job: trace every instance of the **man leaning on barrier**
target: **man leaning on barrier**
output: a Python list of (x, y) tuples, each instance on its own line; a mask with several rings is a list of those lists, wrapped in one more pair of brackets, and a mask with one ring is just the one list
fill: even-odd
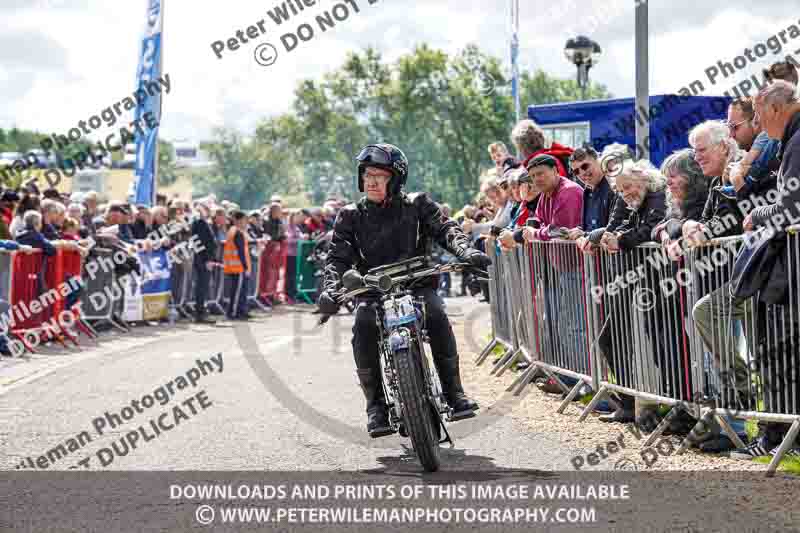
[[(800, 187), (787, 187), (787, 183), (795, 181), (800, 177), (800, 98), (794, 85), (784, 81), (778, 81), (761, 90), (754, 101), (757, 120), (772, 139), (781, 139), (782, 143), (779, 157), (782, 161), (778, 175), (778, 183), (781, 199), (777, 204), (757, 208), (744, 219), (745, 232), (770, 225), (774, 227), (786, 226), (787, 221), (800, 218)], [(757, 302), (732, 298), (727, 284), (698, 302), (693, 310), (693, 315), (696, 329), (717, 360), (733, 360), (736, 356), (730, 337), (730, 328), (733, 321), (738, 320), (746, 326), (755, 323)], [(783, 439), (786, 431), (785, 425), (773, 423), (761, 424), (758, 438), (745, 448), (731, 453), (731, 458), (748, 459), (777, 453), (778, 446)], [(758, 362), (773, 374), (783, 374), (780, 378), (785, 383), (796, 388), (798, 384), (797, 376), (792, 376), (788, 369), (781, 370), (775, 367), (779, 359), (788, 356), (796, 371), (800, 366), (797, 339), (782, 338), (777, 344), (783, 345), (784, 351), (780, 354), (773, 352)], [(780, 405), (780, 400), (792, 397), (782, 388), (766, 382), (764, 387), (769, 406)], [(785, 413), (800, 413), (800, 397), (795, 389), (792, 404), (782, 406)], [(791, 313), (779, 313), (785, 326), (771, 333), (776, 336), (785, 331), (797, 331), (797, 326), (790, 328), (785, 315)], [(800, 443), (797, 439), (787, 455), (800, 456)], [(752, 338), (757, 332), (745, 331), (752, 345), (758, 344)], [(789, 316), (788, 321), (797, 321), (797, 316)], [(796, 296), (797, 286), (795, 282), (792, 295)]]
[[(671, 259), (673, 279), (677, 279), (681, 269), (685, 269), (686, 265), (682, 260), (688, 245), (688, 240), (684, 238), (684, 229), (689, 221), (701, 221), (695, 231), (701, 231), (703, 236), (702, 241), (711, 236), (702, 231), (710, 219), (721, 219), (731, 207), (727, 203), (723, 204), (710, 197), (710, 185), (714, 177), (707, 176), (700, 164), (695, 158), (695, 150), (685, 149), (674, 153), (667, 158), (662, 165), (662, 172), (666, 178), (671, 200), (667, 217), (654, 230), (653, 239), (661, 243), (663, 253)], [(732, 442), (729, 436), (712, 431), (706, 432), (694, 440), (702, 451), (718, 452), (730, 449)], [(709, 293), (718, 288), (720, 275), (699, 275), (694, 271), (691, 283), (694, 291), (700, 295)], [(715, 168), (723, 168), (726, 155), (725, 149), (716, 149), (709, 158), (718, 160)], [(737, 357), (734, 363), (737, 377), (747, 376), (745, 362)], [(730, 426), (745, 440), (744, 424), (729, 419)], [(726, 231), (735, 232), (740, 231), (741, 223), (735, 223)], [(699, 248), (695, 253), (695, 260), (704, 257), (705, 251)], [(683, 419), (685, 426), (694, 421), (684, 414)], [(676, 311), (681, 308), (678, 302), (673, 301), (671, 306)], [(681, 418), (677, 418), (671, 427), (680, 426)], [(685, 368), (679, 361), (677, 367), (684, 373)], [(682, 341), (684, 333), (681, 329), (678, 339)], [(686, 343), (685, 350), (691, 350), (691, 344)], [(683, 346), (674, 349), (680, 353)], [(720, 366), (717, 361), (716, 368)]]
[[(576, 238), (576, 245), (585, 254), (594, 255), (599, 247), (601, 239), (606, 232), (615, 232), (620, 225), (626, 220), (629, 210), (615, 183), (612, 185), (613, 195), (610, 199), (610, 208), (607, 219), (595, 229), (589, 230), (584, 230), (583, 235)], [(622, 169), (625, 161), (632, 161), (627, 145), (612, 144), (605, 147), (599, 157), (600, 170), (607, 178), (616, 177)]]
[(498, 238), (498, 240), (504, 250), (512, 250), (516, 245), (524, 243), (523, 232), (528, 220), (532, 220), (541, 195), (539, 190), (535, 186), (532, 178), (525, 169), (516, 169), (512, 172), (511, 181), (517, 183), (521, 200), (519, 210), (512, 225), (502, 231)]
[(571, 228), (568, 236), (569, 240), (577, 240), (593, 231), (607, 226), (613, 209), (616, 203), (616, 193), (606, 176), (606, 171), (601, 164), (600, 155), (591, 147), (576, 149), (570, 157), (570, 165), (572, 174), (584, 183), (582, 223), (579, 227)]
[[(578, 253), (573, 247), (567, 248), (549, 247), (547, 266), (542, 274), (552, 281), (545, 283), (544, 297), (547, 316), (546, 326), (551, 330), (549, 338), (561, 344), (551, 347), (561, 355), (580, 357), (585, 350), (585, 316), (582, 302), (574, 297), (574, 289), (581, 284)], [(528, 172), (533, 180), (533, 188), (541, 192), (533, 219), (539, 228), (527, 227), (523, 229), (523, 238), (529, 242), (553, 240), (561, 230), (580, 226), (583, 212), (583, 190), (579, 185), (559, 174), (558, 160), (552, 156), (544, 154), (531, 158), (527, 164)], [(538, 385), (541, 390), (554, 393), (562, 392), (551, 379)], [(562, 380), (568, 387), (577, 383), (576, 379), (564, 376)]]
[(735, 191), (728, 179), (728, 167), (738, 160), (740, 154), (736, 142), (730, 135), (730, 129), (725, 123), (713, 120), (702, 123), (693, 128), (689, 135), (689, 142), (693, 149), (694, 158), (702, 169), (704, 175), (710, 180), (707, 200), (700, 217), (685, 221), (682, 228), (684, 238), (693, 244), (700, 244), (713, 237), (722, 237), (741, 234), (741, 223), (744, 217), (738, 205)]
[(741, 163), (734, 168), (730, 175), (731, 182), (736, 191), (739, 200), (747, 200), (750, 195), (764, 195), (768, 190), (776, 188), (776, 174), (780, 165), (777, 155), (780, 148), (780, 140), (770, 139), (762, 126), (755, 121), (755, 114), (752, 98), (740, 98), (731, 102), (728, 111), (728, 119), (727, 124), (731, 132), (731, 136), (737, 143), (740, 149), (747, 152)]
[[(639, 245), (649, 241), (652, 230), (665, 216), (666, 208), (665, 179), (648, 161), (624, 161), (616, 179), (617, 193), (626, 206), (624, 221), (613, 231), (605, 231), (600, 240), (600, 247), (611, 256), (608, 263), (611, 268), (606, 277), (609, 281), (615, 279), (614, 273), (623, 275), (624, 255), (618, 255), (629, 253)], [(629, 288), (625, 288), (615, 297), (625, 304), (621, 306), (612, 306), (610, 311), (611, 315), (600, 334), (599, 345), (618, 383), (628, 386), (629, 382), (622, 359), (631, 355), (623, 352), (625, 346), (617, 346), (612, 331), (612, 327), (622, 328), (628, 320), (622, 313), (622, 309), (633, 301), (633, 293)], [(599, 417), (601, 421), (626, 423), (634, 421), (634, 398), (620, 393), (621, 406), (612, 415)]]

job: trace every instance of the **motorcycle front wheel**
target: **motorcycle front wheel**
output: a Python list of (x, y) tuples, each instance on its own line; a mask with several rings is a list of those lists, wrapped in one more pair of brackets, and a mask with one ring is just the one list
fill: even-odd
[(424, 469), (429, 472), (436, 472), (440, 466), (439, 427), (437, 419), (428, 398), (429, 392), (426, 388), (418, 349), (412, 344), (411, 348), (395, 351), (395, 362), (400, 398), (402, 402), (404, 423), (405, 429), (411, 439), (413, 447)]

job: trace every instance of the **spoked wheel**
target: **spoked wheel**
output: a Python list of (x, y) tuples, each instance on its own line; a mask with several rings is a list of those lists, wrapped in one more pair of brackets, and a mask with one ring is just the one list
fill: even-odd
[(429, 392), (423, 378), (422, 366), (417, 348), (413, 346), (408, 349), (403, 349), (395, 352), (395, 361), (399, 391), (403, 407), (403, 414), (405, 430), (411, 439), (413, 447), (424, 469), (429, 472), (436, 472), (440, 466), (440, 455), (439, 442), (440, 436), (438, 419), (427, 397)]

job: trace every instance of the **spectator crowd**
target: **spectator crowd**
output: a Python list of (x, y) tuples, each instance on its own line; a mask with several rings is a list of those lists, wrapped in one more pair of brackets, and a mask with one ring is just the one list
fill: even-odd
[[(92, 260), (97, 250), (103, 249), (122, 254), (126, 259), (115, 267), (115, 274), (141, 273), (137, 252), (159, 249), (174, 251), (192, 241), (193, 307), (189, 310), (178, 308), (179, 313), (199, 323), (216, 323), (208, 316), (215, 308), (207, 306), (213, 273), (223, 271), (224, 297), (228, 302), (224, 317), (230, 320), (247, 320), (250, 316), (247, 296), (252, 284), (258, 284), (258, 307), (269, 310), (272, 306), (296, 303), (296, 258), (299, 241), (324, 241), (325, 234), (331, 230), (336, 214), (342, 203), (330, 198), (324, 206), (308, 209), (291, 209), (284, 207), (280, 196), (273, 196), (269, 204), (259, 209), (245, 212), (232, 202), (217, 199), (214, 195), (188, 202), (159, 195), (153, 207), (116, 201), (101, 203), (97, 192), (64, 194), (52, 188), (41, 192), (33, 182), (17, 188), (0, 191), (0, 249), (30, 253), (39, 250), (47, 260), (61, 249), (79, 252), (86, 262)], [(0, 353), (9, 357), (8, 331), (0, 332)], [(254, 279), (257, 271), (263, 279)], [(125, 323), (118, 317), (114, 317), (117, 323)]]
[[(787, 187), (791, 177), (800, 181), (800, 100), (797, 71), (790, 63), (771, 68), (770, 82), (755, 97), (732, 100), (726, 121), (706, 121), (687, 131), (690, 147), (671, 154), (658, 168), (643, 158), (635, 162), (625, 145), (567, 147), (547, 140), (543, 129), (531, 120), (521, 120), (509, 134), (518, 155), (514, 157), (503, 143), (494, 142), (487, 148), (494, 165), (474, 201), (453, 215), (478, 250), (505, 253), (529, 242), (572, 241), (578, 254), (624, 257), (645, 242), (657, 242), (677, 268), (687, 250), (718, 237), (741, 235), (767, 226), (785, 228), (791, 220), (800, 220), (800, 187)], [(194, 237), (203, 245), (193, 257), (194, 321), (210, 323), (206, 304), (211, 275), (222, 268), (229, 302), (225, 317), (242, 321), (250, 318), (246, 296), (253, 282), (254, 258), (263, 258), (262, 270), (269, 278), (258, 298), (264, 308), (297, 301), (296, 285), (298, 242), (312, 240), (316, 243), (311, 257), (324, 262), (325, 248), (341, 203), (330, 199), (323, 207), (306, 210), (285, 208), (277, 195), (262, 209), (245, 212), (233, 203), (210, 196), (189, 202), (160, 197), (153, 208), (120, 202), (100, 203), (97, 193), (64, 195), (53, 189), (41, 193), (34, 184), (0, 193), (0, 248), (29, 252), (37, 248), (50, 257), (60, 248), (75, 250), (88, 258), (96, 245), (126, 252), (135, 270), (136, 252), (156, 247), (171, 248)], [(683, 324), (692, 324), (710, 352), (716, 370), (740, 392), (739, 405), (746, 410), (755, 408), (745, 360), (730, 339), (754, 334), (747, 328), (731, 324), (752, 322), (760, 310), (748, 300), (732, 298), (727, 283), (717, 286), (710, 282), (702, 289), (708, 294), (692, 309), (683, 309), (674, 295), (660, 295), (648, 331), (655, 366), (661, 370), (662, 388), (679, 400), (693, 401), (678, 384), (686, 373), (684, 347), (673, 345), (689, 332), (674, 331)], [(683, 413), (671, 422), (669, 432), (696, 435), (695, 446), (706, 452), (731, 452), (731, 457), (748, 458), (773, 455), (786, 432), (785, 424), (762, 423), (755, 439), (748, 439), (741, 421), (730, 419), (730, 426), (747, 446), (739, 449), (721, 427), (701, 428), (689, 413)], [(661, 418), (656, 405), (645, 405), (635, 417), (633, 397), (617, 392), (612, 400), (597, 403), (603, 422), (636, 424), (644, 431), (653, 431)], [(602, 330), (597, 344), (613, 376), (624, 382), (626, 368), (619, 364), (623, 347), (608, 328)], [(562, 295), (545, 294), (549, 325), (565, 336), (585, 337), (584, 323), (571, 323), (557, 312)], [(488, 284), (462, 277), (460, 292), (489, 300)], [(541, 373), (536, 385), (547, 394), (563, 394), (555, 380)], [(800, 354), (794, 352), (789, 366), (779, 370), (788, 374), (800, 367)], [(443, 277), (438, 288), (442, 296), (451, 296), (451, 278)], [(574, 283), (574, 272), (560, 272), (560, 283)], [(800, 440), (793, 444), (787, 455), (800, 457)], [(619, 325), (625, 318), (611, 311), (608, 321)], [(724, 362), (734, 362), (731, 376), (724, 376)], [(434, 252), (442, 262), (450, 259), (442, 250)], [(253, 245), (263, 252), (254, 256), (249, 251)], [(450, 216), (450, 206), (441, 205), (445, 215)], [(787, 407), (800, 414), (800, 404)], [(562, 375), (566, 385), (578, 383)], [(755, 197), (771, 199), (757, 205)], [(800, 326), (782, 328), (796, 333)], [(576, 399), (595, 391), (585, 389)], [(0, 351), (7, 353), (2, 335)], [(583, 349), (565, 341), (569, 349)], [(800, 402), (796, 389), (792, 401)], [(796, 347), (797, 341), (783, 340)]]
[[(677, 272), (687, 252), (716, 239), (767, 229), (779, 233), (800, 222), (800, 98), (797, 69), (790, 63), (778, 63), (769, 70), (768, 83), (755, 96), (731, 101), (725, 121), (713, 120), (694, 125), (687, 133), (690, 147), (669, 155), (658, 168), (645, 159), (634, 160), (626, 145), (568, 147), (546, 142), (544, 132), (533, 120), (521, 120), (509, 134), (519, 156), (514, 158), (500, 141), (487, 147), (495, 166), (483, 183), (475, 204), (463, 207), (458, 220), (479, 249), (506, 253), (527, 242), (572, 241), (580, 254), (610, 258), (618, 274), (626, 274), (620, 267), (644, 243), (658, 243)], [(765, 326), (766, 302), (732, 296), (731, 283), (706, 277), (699, 284), (702, 297), (692, 309), (684, 309), (678, 295), (657, 292), (644, 324), (653, 361), (661, 376), (661, 392), (680, 401), (697, 402), (686, 393), (692, 389), (685, 338), (695, 334), (702, 338), (719, 381), (736, 391), (733, 402), (740, 411), (757, 410), (757, 406), (800, 414), (800, 396), (797, 391), (800, 360), (799, 317), (789, 304), (779, 308), (787, 311)], [(672, 419), (665, 433), (689, 435), (692, 445), (707, 453), (725, 453), (740, 459), (775, 455), (787, 431), (787, 424), (759, 422), (756, 438), (748, 438), (743, 420), (726, 417), (729, 427), (745, 445), (742, 449), (717, 422), (698, 421), (685, 409)], [(597, 343), (614, 381), (627, 384), (628, 363), (633, 345), (611, 334), (614, 325), (632, 337), (629, 314), (612, 308)], [(641, 401), (637, 417), (633, 396), (616, 392), (611, 402), (601, 400), (596, 407), (605, 423), (636, 423), (642, 431), (653, 432), (662, 420), (658, 403)], [(586, 337), (581, 324), (571, 323), (582, 311), (565, 316), (558, 291), (546, 288), (544, 296), (545, 319), (565, 346), (573, 336)], [(797, 279), (790, 279), (786, 268), (769, 290), (785, 298), (799, 290)], [(558, 383), (537, 370), (536, 384), (544, 393), (565, 395)], [(761, 393), (756, 393), (749, 369), (758, 367), (773, 383), (761, 383)], [(745, 342), (777, 353), (747, 356), (737, 347)], [(581, 282), (568, 279), (577, 272), (558, 272), (558, 285)], [(800, 436), (784, 456), (800, 457)], [(629, 287), (616, 297), (632, 304), (634, 295)], [(569, 387), (578, 381), (562, 375), (560, 380)], [(702, 401), (713, 400), (718, 391), (707, 391)], [(594, 391), (586, 386), (575, 400)], [(487, 285), (482, 286), (483, 297), (489, 299)], [(587, 351), (579, 344), (571, 350)]]

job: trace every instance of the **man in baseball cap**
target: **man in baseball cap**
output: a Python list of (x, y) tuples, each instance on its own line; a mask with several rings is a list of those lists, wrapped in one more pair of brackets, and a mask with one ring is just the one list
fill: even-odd
[(540, 191), (542, 196), (539, 201), (536, 209), (535, 218), (541, 224), (541, 229), (526, 228), (524, 237), (528, 240), (550, 240), (552, 231), (580, 227), (582, 223), (583, 195), (583, 189), (577, 184), (559, 174), (558, 160), (552, 156), (543, 154), (531, 158), (526, 165), (529, 175), (533, 180), (534, 187)]

